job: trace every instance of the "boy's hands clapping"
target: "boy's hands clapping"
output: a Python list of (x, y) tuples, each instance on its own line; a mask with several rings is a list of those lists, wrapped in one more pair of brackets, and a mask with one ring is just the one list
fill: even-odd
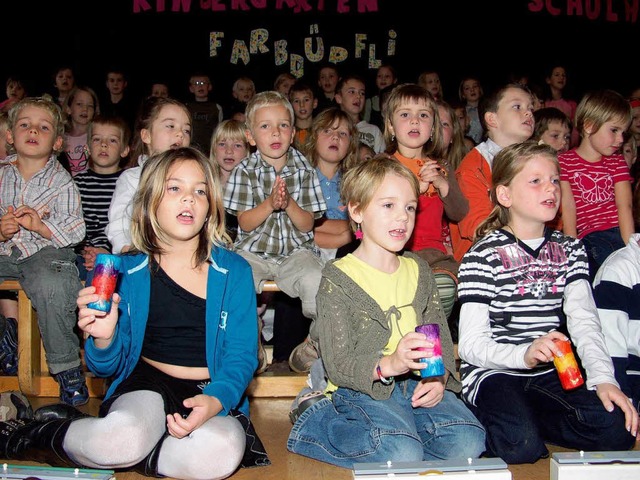
[(45, 238), (50, 238), (50, 233), (49, 228), (43, 223), (40, 214), (33, 208), (25, 205), (21, 205), (15, 210), (14, 215), (19, 225), (28, 230), (37, 233)]
[(280, 210), (284, 210), (287, 208), (290, 196), (288, 190), (287, 190), (285, 181), (279, 176), (277, 176), (272, 192), (269, 198), (270, 198), (271, 205), (274, 211)]

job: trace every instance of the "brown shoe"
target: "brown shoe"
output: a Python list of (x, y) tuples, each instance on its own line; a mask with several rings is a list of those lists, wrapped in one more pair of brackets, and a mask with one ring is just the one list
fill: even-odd
[(255, 373), (260, 374), (266, 371), (268, 367), (266, 351), (262, 343), (262, 340), (260, 336), (259, 340), (258, 351), (258, 367)]
[(287, 360), (272, 362), (266, 370), (271, 373), (278, 374), (291, 373), (291, 369)]
[(294, 348), (289, 358), (289, 366), (294, 372), (301, 373), (307, 373), (309, 372), (314, 361), (319, 358), (318, 350), (316, 342), (307, 337), (304, 342)]

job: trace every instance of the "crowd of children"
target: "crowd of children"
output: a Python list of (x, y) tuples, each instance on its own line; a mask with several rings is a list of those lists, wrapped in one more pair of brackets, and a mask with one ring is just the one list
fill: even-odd
[[(127, 73), (115, 67), (107, 71), (103, 94), (78, 82), (68, 64), (55, 70), (52, 95), (31, 96), (19, 76), (8, 77), (0, 114), (0, 279), (18, 279), (37, 311), (49, 371), (59, 383), (61, 405), (0, 423), (0, 458), (46, 460), (49, 464), (98, 468), (132, 468), (147, 475), (181, 478), (226, 478), (240, 466), (269, 465), (269, 459), (251, 424), (246, 390), (253, 375), (266, 369), (262, 344), (265, 306), (275, 308), (274, 371), (310, 372), (309, 383), (292, 404), (288, 451), (348, 468), (355, 462), (408, 461), (496, 456), (510, 463), (531, 463), (548, 454), (546, 443), (582, 450), (624, 450), (635, 446), (640, 406), (640, 321), (636, 309), (640, 251), (640, 165), (636, 161), (640, 130), (640, 98), (610, 90), (589, 91), (578, 101), (566, 96), (567, 70), (558, 64), (545, 74), (546, 95), (524, 76), (484, 92), (479, 76), (462, 77), (456, 97), (447, 101), (438, 71), (425, 69), (418, 78), (402, 83), (393, 65), (382, 64), (371, 79), (323, 63), (313, 81), (284, 73), (275, 78), (272, 90), (258, 92), (251, 76), (236, 77), (228, 102), (221, 101), (210, 74), (196, 69), (185, 79), (184, 96), (170, 96), (168, 84), (154, 80), (143, 100), (129, 96)], [(87, 306), (96, 296), (87, 281), (99, 253), (118, 253), (126, 266), (110, 312), (99, 312)], [(12, 295), (0, 296), (0, 374), (17, 374), (17, 305)], [(564, 391), (552, 366), (559, 339), (573, 342), (586, 385)], [(88, 370), (111, 381), (98, 417), (88, 417), (75, 408), (89, 401), (80, 350)], [(445, 374), (421, 379), (421, 358), (443, 355)], [(438, 323), (442, 342), (437, 345), (414, 329), (425, 323)], [(275, 281), (283, 297), (261, 296), (265, 281)], [(460, 370), (456, 371), (453, 342), (459, 342)], [(286, 328), (283, 314), (298, 324)]]

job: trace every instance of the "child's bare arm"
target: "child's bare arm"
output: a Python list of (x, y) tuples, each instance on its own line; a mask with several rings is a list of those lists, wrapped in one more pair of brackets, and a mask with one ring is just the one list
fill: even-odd
[(618, 221), (622, 238), (625, 244), (627, 244), (632, 234), (635, 233), (635, 228), (633, 216), (632, 201), (633, 203), (632, 193), (630, 183), (625, 181), (615, 183), (614, 190), (615, 199), (618, 215)]
[(303, 209), (299, 206), (295, 200), (291, 198), (286, 186), (285, 180), (278, 176), (271, 195), (269, 198), (273, 198), (274, 210), (284, 210), (287, 214), (296, 228), (302, 232), (308, 232), (312, 230), (315, 222), (314, 214)]
[(307, 232), (312, 231), (315, 221), (313, 212), (306, 211), (299, 206), (296, 201), (288, 197), (286, 209), (285, 210), (295, 227), (302, 232)]
[(241, 228), (246, 231), (250, 231), (260, 226), (274, 211), (283, 210), (286, 208), (288, 200), (288, 194), (284, 180), (278, 176), (272, 189), (272, 191), (268, 198), (259, 205), (249, 210), (238, 213), (238, 223)]
[(269, 199), (268, 199), (263, 202), (252, 209), (246, 210), (237, 214), (238, 224), (241, 229), (245, 231), (252, 231), (259, 227), (271, 214), (274, 210)]
[(239, 226), (245, 231), (251, 231), (257, 228), (275, 211), (284, 209), (286, 205), (286, 195), (285, 197), (286, 188), (283, 181), (280, 177), (276, 177), (276, 181), (268, 198), (254, 208), (238, 213), (237, 217)]
[(563, 232), (577, 239), (577, 228), (576, 211), (575, 200), (573, 196), (569, 182), (561, 181), (562, 207), (562, 212)]
[(321, 248), (338, 248), (349, 243), (354, 238), (350, 228), (348, 220), (332, 219), (327, 219), (323, 217), (322, 219), (316, 220), (314, 230), (314, 238), (317, 245)]

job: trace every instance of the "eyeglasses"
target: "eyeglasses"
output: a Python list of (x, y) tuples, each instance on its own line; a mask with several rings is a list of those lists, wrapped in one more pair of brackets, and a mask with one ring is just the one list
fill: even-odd
[(209, 82), (207, 81), (194, 81), (193, 84), (197, 86), (201, 86), (209, 84)]

